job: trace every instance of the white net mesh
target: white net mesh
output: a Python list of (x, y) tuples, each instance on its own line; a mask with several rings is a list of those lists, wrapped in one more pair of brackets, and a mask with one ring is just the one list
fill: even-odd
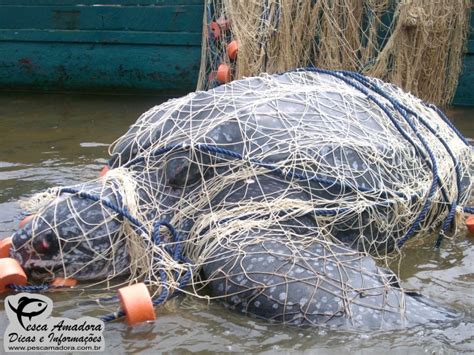
[[(223, 298), (234, 307), (245, 307), (249, 313), (258, 313), (259, 296), (272, 300), (275, 320), (291, 321), (293, 305), (303, 310), (307, 302), (317, 299), (320, 305), (316, 310), (317, 320), (308, 316), (309, 311), (297, 312), (321, 323), (339, 314), (349, 315), (355, 323), (358, 306), (395, 313), (404, 308), (404, 297), (396, 285), (396, 277), (375, 264), (368, 254), (384, 261), (408, 239), (425, 237), (453, 218), (467, 200), (471, 184), (470, 169), (472, 162), (472, 150), (435, 108), (390, 84), (352, 74), (313, 70), (244, 79), (212, 90), (192, 93), (148, 110), (111, 148), (111, 171), (101, 180), (77, 186), (80, 193), (99, 197), (97, 202), (64, 189), (61, 201), (69, 201), (66, 216), (60, 207), (42, 206), (33, 223), (33, 240), (50, 227), (60, 239), (62, 265), (49, 268), (50, 273), (66, 272), (66, 276), (79, 278), (90, 268), (103, 283), (122, 275), (128, 283), (144, 279), (157, 296), (180, 288), (199, 297)], [(88, 245), (95, 253), (91, 260), (81, 263), (78, 254), (85, 246), (67, 247), (71, 240)], [(288, 291), (293, 282), (305, 286), (314, 297), (300, 297)], [(80, 232), (73, 237), (63, 231), (73, 229), (72, 225), (80, 225)], [(337, 298), (337, 302), (325, 308), (321, 299)], [(93, 218), (87, 213), (94, 208)], [(48, 227), (39, 227), (44, 220)], [(101, 265), (100, 272), (93, 265)]]
[[(310, 65), (333, 70), (352, 70), (393, 83), (427, 101), (442, 105), (449, 103), (453, 98), (462, 66), (463, 51), (469, 29), (469, 20), (472, 3), (468, 0), (315, 0), (244, 0), (240, 1), (224, 0), (207, 0), (205, 4), (203, 44), (199, 89), (211, 88), (223, 82), (218, 77), (219, 65), (224, 64), (229, 66), (235, 79), (259, 74), (263, 72), (275, 73)], [(236, 57), (228, 49), (233, 41), (238, 42), (238, 53)]]

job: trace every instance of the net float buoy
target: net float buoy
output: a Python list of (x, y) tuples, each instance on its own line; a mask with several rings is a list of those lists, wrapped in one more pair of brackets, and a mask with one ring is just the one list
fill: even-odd
[(64, 278), (58, 277), (54, 279), (53, 280), (50, 284), (51, 286), (60, 287), (72, 287), (76, 286), (78, 282), (76, 279), (72, 278)]
[(235, 60), (237, 56), (238, 50), (238, 44), (236, 40), (234, 40), (230, 42), (227, 47), (227, 52), (228, 56), (231, 60)]
[(212, 38), (215, 39), (219, 39), (221, 34), (221, 30), (219, 24), (216, 22), (214, 21), (210, 23), (209, 27), (210, 31), (212, 34)]
[(105, 165), (100, 172), (99, 177), (102, 177), (106, 175), (110, 169), (111, 168), (107, 165)]
[(469, 233), (474, 235), (474, 216), (470, 216), (466, 219), (465, 223), (467, 228), (469, 232)]
[(8, 237), (0, 241), (0, 258), (5, 258), (9, 257), (11, 248), (12, 246), (12, 238), (10, 237)]
[(32, 218), (33, 220), (34, 215), (29, 215), (24, 218), (24, 219), (19, 222), (19, 227), (20, 229), (24, 227)]
[(129, 325), (134, 325), (142, 322), (156, 320), (156, 315), (148, 289), (144, 283), (138, 283), (133, 285), (121, 288), (118, 291), (120, 301), (122, 308), (125, 313), (126, 320)]
[(224, 64), (220, 64), (217, 71), (217, 76), (216, 74), (217, 80), (221, 83), (227, 83), (231, 81), (231, 69), (229, 65), (222, 63)]
[(15, 259), (7, 257), (0, 259), (0, 293), (7, 291), (7, 285), (13, 284), (23, 286), (27, 285), (27, 277), (19, 262)]

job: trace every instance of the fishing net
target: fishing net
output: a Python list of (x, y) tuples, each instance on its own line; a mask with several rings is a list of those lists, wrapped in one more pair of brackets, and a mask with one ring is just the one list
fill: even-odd
[[(288, 321), (290, 307), (302, 307), (313, 300), (290, 293), (287, 288), (297, 281), (313, 289), (319, 300), (338, 298), (337, 305), (320, 305), (318, 311), (323, 322), (348, 309), (371, 303), (372, 309), (400, 310), (404, 293), (394, 291), (397, 278), (373, 261), (387, 262), (408, 239), (423, 238), (437, 231), (443, 237), (460, 216), (470, 190), (472, 154), (468, 144), (438, 109), (390, 84), (354, 73), (307, 69), (276, 75), (261, 75), (167, 101), (143, 114), (111, 148), (110, 171), (101, 179), (72, 187), (51, 189), (49, 194), (33, 197), (30, 208), (37, 212), (33, 225), (33, 239), (51, 228), (59, 238), (65, 276), (77, 278), (96, 264), (109, 271), (100, 281), (102, 285), (122, 275), (127, 283), (144, 280), (162, 301), (178, 290), (200, 297), (223, 298), (235, 306), (258, 307), (260, 297), (271, 299), (278, 314), (274, 319)], [(77, 258), (85, 243), (94, 251), (92, 259), (82, 264)], [(78, 236), (65, 236), (63, 232), (73, 230), (79, 226)], [(257, 299), (253, 304), (243, 302), (250, 294)], [(67, 203), (68, 214), (61, 212), (60, 203)], [(210, 286), (217, 291), (210, 295), (205, 289)], [(87, 212), (95, 208), (94, 219)], [(365, 298), (353, 296), (365, 292)]]
[[(219, 71), (231, 70), (233, 78), (257, 75), (262, 72), (275, 73), (310, 65), (333, 70), (350, 70), (391, 82), (427, 101), (442, 105), (449, 103), (453, 98), (462, 66), (462, 57), (469, 27), (471, 0), (416, 0), (410, 1), (376, 0), (323, 0), (313, 1), (247, 0), (243, 1), (207, 0), (205, 4), (202, 56), (199, 89), (211, 88), (229, 80), (231, 76), (218, 76)], [(238, 43), (238, 56), (230, 47), (233, 40)]]

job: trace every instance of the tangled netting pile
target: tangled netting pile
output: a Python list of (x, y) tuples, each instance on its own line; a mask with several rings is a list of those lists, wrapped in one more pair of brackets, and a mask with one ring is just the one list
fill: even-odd
[[(468, 32), (471, 0), (376, 0), (284, 0), (245, 0), (241, 1), (223, 0), (206, 0), (204, 19), (203, 50), (199, 89), (214, 87), (217, 83), (215, 74), (220, 64), (224, 62), (233, 67), (235, 79), (256, 75), (263, 72), (274, 73), (310, 65), (333, 70), (352, 70), (393, 83), (429, 102), (443, 105), (450, 102), (454, 95), (461, 68), (463, 52)], [(238, 41), (238, 55), (234, 62), (226, 53), (227, 46), (233, 40)]]
[[(200, 297), (202, 288), (211, 280), (230, 276), (218, 271), (204, 279), (200, 271), (208, 265), (247, 256), (253, 261), (240, 271), (242, 278), (252, 279), (251, 268), (257, 264), (265, 265), (269, 258), (287, 256), (291, 267), (267, 271), (291, 283), (299, 269), (310, 270), (340, 291), (345, 287), (340, 275), (352, 272), (364, 272), (360, 263), (370, 254), (383, 261), (413, 236), (422, 237), (441, 229), (447, 231), (461, 211), (470, 191), (472, 150), (440, 111), (392, 85), (353, 73), (307, 69), (280, 74), (244, 79), (169, 101), (146, 112), (111, 148), (111, 171), (98, 181), (100, 188), (92, 192), (87, 185), (78, 185), (77, 190), (61, 189), (65, 200), (78, 195), (88, 199), (97, 199), (90, 206), (100, 205), (107, 220), (123, 220), (118, 236), (102, 225), (88, 225), (77, 238), (87, 238), (91, 246), (99, 235), (109, 233), (114, 241), (108, 249), (96, 254), (95, 262), (106, 259), (117, 266), (116, 258), (125, 247), (131, 256), (125, 270), (116, 269), (107, 280), (121, 274), (129, 274), (129, 280), (145, 280), (157, 295), (169, 295), (178, 288)], [(265, 251), (254, 249), (277, 242)], [(371, 284), (356, 286), (371, 291)], [(315, 267), (319, 263), (326, 273)], [(77, 211), (75, 218), (85, 211)]]

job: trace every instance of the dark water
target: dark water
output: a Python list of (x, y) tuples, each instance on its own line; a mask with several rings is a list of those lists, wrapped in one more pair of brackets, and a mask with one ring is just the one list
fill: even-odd
[[(440, 251), (433, 248), (434, 241), (426, 241), (422, 244), (406, 246), (400, 268), (404, 286), (415, 289), (439, 303), (454, 308), (463, 314), (462, 320), (433, 327), (424, 326), (392, 332), (336, 332), (323, 329), (301, 329), (270, 324), (232, 313), (218, 305), (189, 297), (176, 298), (157, 310), (157, 322), (130, 328), (122, 321), (106, 324), (106, 353), (152, 353), (169, 351), (180, 352), (258, 352), (265, 353), (297, 351), (316, 352), (323, 354), (355, 353), (376, 354), (388, 351), (395, 354), (410, 354), (474, 352), (474, 240), (461, 231), (455, 238), (445, 241)], [(0, 238), (8, 236), (17, 228), (21, 213), (16, 200), (55, 185), (64, 185), (95, 178), (107, 159), (107, 145), (123, 133), (142, 112), (164, 99), (157, 97), (129, 97), (2, 94), (0, 98)], [(92, 300), (101, 296), (100, 290), (78, 290), (49, 293), (56, 304), (52, 315), (76, 318), (86, 315), (101, 315), (115, 310), (115, 304), (99, 306)], [(457, 109), (448, 111), (456, 126), (468, 137), (474, 137), (474, 109)], [(3, 335), (8, 321), (3, 310), (4, 295), (0, 295), (0, 352), (3, 351)]]

